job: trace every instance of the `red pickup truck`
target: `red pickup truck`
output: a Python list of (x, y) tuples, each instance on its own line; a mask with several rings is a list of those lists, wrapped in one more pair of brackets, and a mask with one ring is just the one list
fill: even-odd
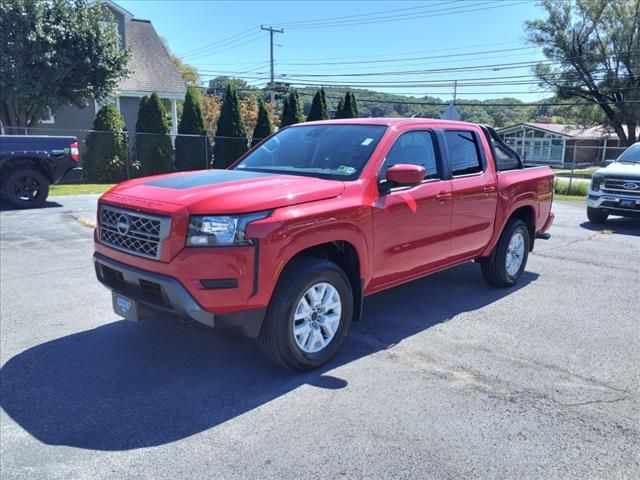
[(348, 333), (351, 322), (361, 317), (365, 296), (465, 262), (478, 261), (485, 280), (499, 287), (510, 287), (521, 277), (536, 236), (546, 231), (552, 223), (553, 174), (548, 167), (525, 168), (517, 154), (500, 140), (491, 128), (468, 123), (423, 119), (388, 119), (384, 118), (311, 122), (285, 128), (260, 143), (228, 170), (185, 172), (130, 180), (111, 189), (99, 200), (94, 259), (98, 279), (113, 291), (113, 307), (122, 317), (137, 320), (161, 311), (207, 326), (239, 332), (256, 340), (260, 349), (272, 361), (291, 370), (305, 371), (326, 363), (336, 354)]

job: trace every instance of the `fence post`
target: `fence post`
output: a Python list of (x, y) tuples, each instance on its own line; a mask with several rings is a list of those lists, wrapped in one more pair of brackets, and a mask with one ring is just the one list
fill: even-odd
[(572, 164), (570, 176), (566, 193), (566, 195), (569, 195), (570, 190), (571, 192), (572, 183), (576, 165), (576, 153), (578, 140), (576, 140), (573, 145), (574, 149), (572, 159)]
[(127, 180), (131, 179), (130, 174), (130, 153), (131, 143), (129, 138), (128, 133), (124, 133), (126, 141), (125, 146), (125, 152), (126, 172)]

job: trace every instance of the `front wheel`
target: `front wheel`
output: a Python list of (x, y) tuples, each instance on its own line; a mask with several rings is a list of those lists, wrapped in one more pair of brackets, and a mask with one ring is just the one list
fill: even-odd
[(36, 208), (42, 206), (45, 202), (49, 193), (49, 181), (39, 172), (30, 168), (25, 169), (15, 170), (8, 174), (2, 185), (2, 190), (7, 201), (16, 208)]
[(608, 213), (602, 210), (597, 208), (587, 207), (587, 216), (590, 222), (596, 224), (601, 224), (605, 223), (608, 217)]
[(344, 272), (335, 263), (325, 260), (307, 257), (303, 257), (293, 261), (284, 271), (272, 298), (257, 343), (262, 353), (271, 361), (288, 369), (302, 372), (316, 368), (326, 363), (337, 353), (348, 333), (353, 313), (353, 293), (349, 280)]
[(530, 236), (529, 231), (525, 223), (518, 219), (511, 219), (502, 234), (496, 246), (492, 257), (480, 265), (484, 279), (491, 285), (502, 287), (508, 287), (514, 285), (523, 274), (526, 264), (530, 247)]

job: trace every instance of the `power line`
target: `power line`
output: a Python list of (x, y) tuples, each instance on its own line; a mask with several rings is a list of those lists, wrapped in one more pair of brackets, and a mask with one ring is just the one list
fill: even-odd
[(446, 1), (436, 4), (432, 4), (428, 6), (409, 7), (407, 8), (397, 9), (375, 12), (345, 16), (331, 17), (312, 20), (300, 21), (289, 22), (281, 23), (276, 23), (277, 25), (284, 26), (301, 25), (311, 23), (315, 23), (324, 21), (341, 20), (352, 18), (360, 18), (369, 16), (373, 16), (392, 13), (413, 10), (422, 9), (445, 4), (450, 4), (455, 2)]
[(207, 49), (234, 41), (239, 40), (238, 36), (240, 38), (248, 36), (248, 32), (255, 32), (255, 27), (251, 28), (237, 34), (215, 42), (190, 50), (179, 55), (183, 59), (203, 50)]
[(256, 41), (266, 37), (268, 35), (258, 33), (258, 35), (248, 39), (246, 41), (236, 44), (231, 45), (227, 45), (226, 47), (221, 50), (207, 51), (197, 54), (196, 56), (189, 59), (190, 62), (203, 57), (220, 54), (239, 47)]
[(306, 63), (284, 62), (279, 63), (279, 65), (296, 66), (307, 66), (330, 65), (343, 65), (366, 64), (370, 64), (402, 62), (421, 60), (428, 60), (440, 58), (444, 58), (472, 56), (495, 53), (511, 52), (513, 51), (538, 49), (537, 45), (532, 47), (526, 47), (506, 49), (491, 50), (485, 51), (471, 52), (455, 54), (422, 56), (418, 57), (397, 58), (377, 60), (359, 61), (324, 62), (310, 62)]
[[(490, 5), (479, 8), (477, 6), (473, 8), (461, 7), (450, 8), (432, 11), (433, 13), (420, 14), (401, 16), (400, 15), (386, 18), (373, 19), (358, 21), (354, 21), (336, 22), (324, 24), (312, 24), (297, 26), (288, 26), (287, 29), (303, 29), (326, 28), (346, 26), (365, 25), (370, 24), (396, 22), (403, 20), (413, 20), (434, 17), (487, 10), (499, 8), (504, 8), (529, 2), (526, 0), (510, 3), (498, 2), (498, 5)], [(496, 2), (484, 2), (482, 4), (490, 4)]]
[[(487, 103), (483, 102), (475, 103), (466, 103), (456, 103), (456, 106), (475, 106), (510, 107), (546, 106), (576, 106), (579, 104), (573, 103), (557, 102), (535, 103)], [(405, 105), (438, 106), (445, 107), (449, 105), (449, 102), (405, 102), (381, 100), (357, 99), (357, 102), (368, 103), (393, 104), (401, 103)], [(640, 104), (640, 100), (631, 100), (629, 101), (618, 101), (588, 102), (582, 105), (589, 105), (598, 104), (602, 105), (629, 104)], [(298, 92), (299, 95), (304, 96), (312, 96), (315, 94), (303, 92)], [(325, 98), (333, 100), (340, 100), (340, 97), (330, 97), (328, 96)]]

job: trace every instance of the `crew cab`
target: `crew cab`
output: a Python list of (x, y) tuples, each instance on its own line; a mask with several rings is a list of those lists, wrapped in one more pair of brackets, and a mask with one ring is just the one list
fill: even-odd
[(626, 149), (616, 160), (605, 167), (595, 171), (592, 177), (587, 199), (587, 217), (593, 223), (600, 224), (605, 223), (609, 215), (640, 218), (640, 141)]
[(477, 261), (487, 282), (503, 288), (515, 284), (522, 275), (536, 236), (546, 231), (552, 223), (553, 174), (548, 167), (524, 168), (519, 157), (488, 127), (462, 122), (422, 119), (390, 119), (384, 118), (311, 122), (287, 127), (261, 142), (227, 170), (185, 172), (130, 180), (111, 189), (99, 199), (94, 260), (98, 279), (113, 291), (113, 309), (124, 318), (141, 319), (162, 311), (205, 326), (232, 330), (256, 339), (261, 352), (277, 364), (296, 371), (309, 370), (330, 361), (344, 341), (352, 321), (362, 317), (363, 297), (466, 262)]
[(11, 205), (17, 208), (30, 208), (43, 206), (48, 196), (50, 184), (58, 183), (63, 180), (67, 181), (78, 180), (82, 175), (82, 170), (79, 166), (79, 153), (77, 137), (50, 136), (3, 135), (0, 139), (0, 191)]

